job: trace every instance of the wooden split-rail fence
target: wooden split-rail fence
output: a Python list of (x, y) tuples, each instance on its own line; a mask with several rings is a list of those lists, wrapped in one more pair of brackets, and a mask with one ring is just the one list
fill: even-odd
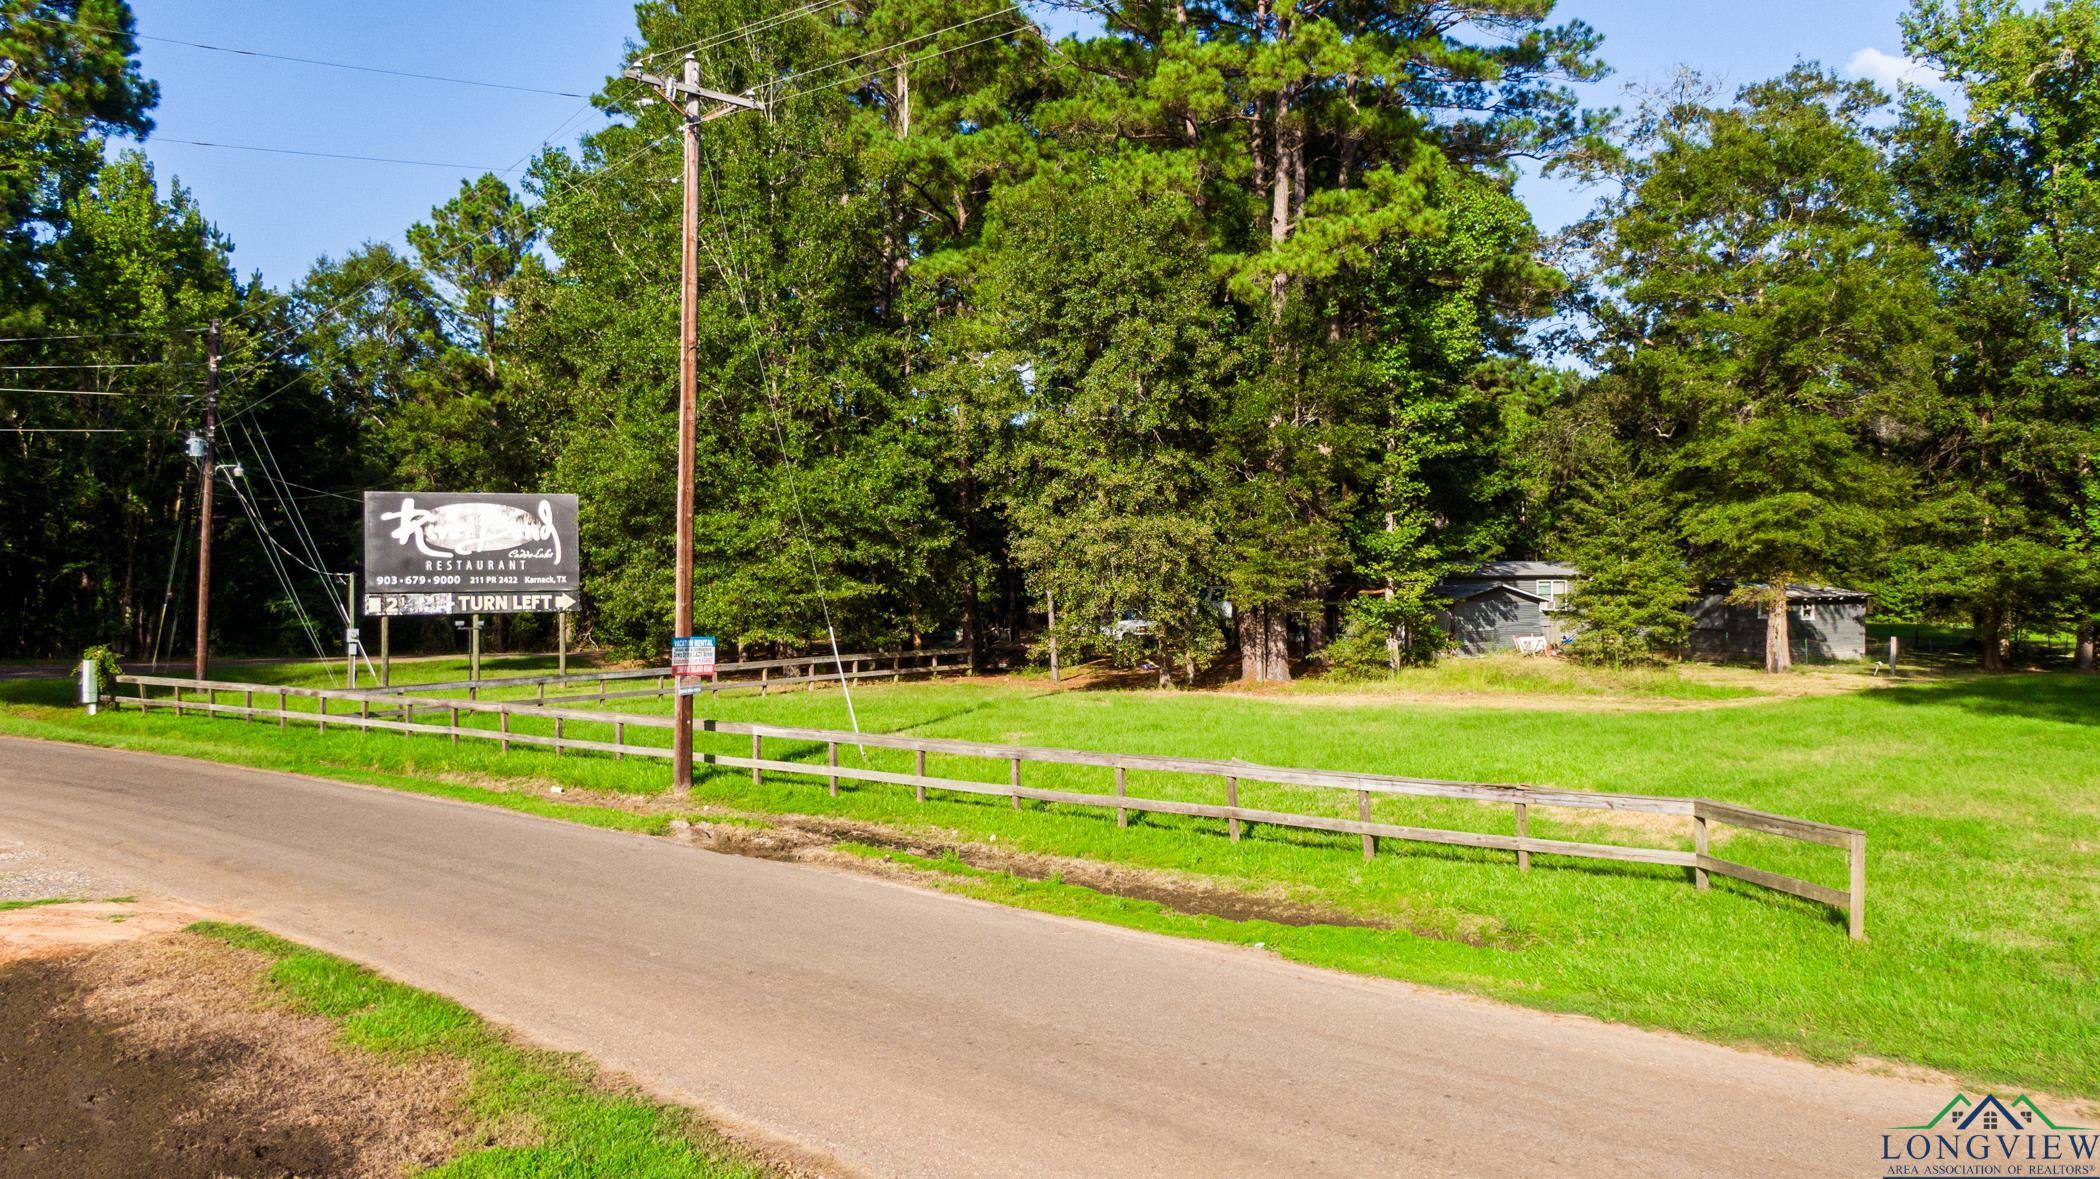
[[(899, 651), (840, 654), (821, 653), (773, 659), (719, 663), (705, 690), (709, 693), (755, 689), (760, 695), (774, 689), (800, 685), (812, 689), (828, 683), (878, 679), (899, 680), (910, 677), (973, 672), (968, 646)], [(668, 668), (656, 667), (633, 669), (589, 669), (561, 674), (497, 677), (394, 685), (369, 690), (373, 693), (397, 695), (460, 691), (476, 701), (484, 693), (532, 689), (534, 704), (597, 702), (662, 697), (676, 689), (675, 677)], [(586, 687), (590, 690), (562, 695), (565, 689)], [(648, 686), (631, 688), (620, 686), (632, 683)]]
[[(1866, 835), (1860, 830), (1760, 811), (1708, 799), (1567, 790), (1272, 766), (1237, 761), (1129, 754), (698, 719), (697, 732), (750, 738), (750, 756), (696, 752), (696, 762), (724, 769), (748, 769), (755, 784), (768, 772), (825, 779), (834, 796), (842, 780), (910, 787), (923, 803), (929, 789), (1008, 798), (1017, 811), (1027, 801), (1112, 810), (1120, 827), (1136, 812), (1222, 819), (1235, 843), (1250, 824), (1358, 835), (1366, 860), (1388, 839), (1512, 852), (1518, 869), (1529, 872), (1534, 854), (1684, 867), (1702, 892), (1716, 874), (1820, 903), (1846, 913), (1851, 938), (1864, 939)], [(112, 693), (116, 707), (272, 720), (282, 729), (291, 723), (444, 736), (454, 744), (466, 739), (572, 751), (669, 759), (670, 747), (629, 740), (632, 730), (670, 730), (671, 717), (562, 708), (554, 700), (498, 701), (421, 694), (467, 684), (434, 684), (359, 691), (151, 676), (122, 676), (117, 681), (136, 694)], [(1537, 807), (1690, 818), (1694, 847), (1655, 848), (1536, 837), (1529, 833), (1531, 813)], [(1840, 849), (1847, 861), (1847, 886), (1840, 889), (1711, 855), (1709, 836), (1713, 823)], [(1373, 818), (1373, 799), (1398, 795), (1513, 807), (1514, 835), (1396, 824)], [(1240, 788), (1248, 782), (1330, 790), (1353, 796), (1354, 816), (1295, 812), (1242, 806)], [(1133, 771), (1219, 779), (1223, 803), (1142, 797), (1128, 792)], [(1051, 789), (1022, 782), (1027, 763), (1096, 767), (1112, 774), (1111, 793)], [(928, 774), (928, 755), (1006, 763), (1004, 783)], [(840, 763), (841, 745), (912, 753), (911, 773)], [(766, 756), (765, 741), (823, 744), (827, 759), (821, 765)], [(568, 735), (572, 723), (611, 729), (611, 741)], [(518, 732), (511, 722), (520, 717), (552, 722), (552, 733)], [(496, 729), (462, 723), (462, 715), (494, 715)], [(292, 708), (294, 699), (312, 702), (310, 708)], [(796, 667), (800, 660), (766, 662)]]

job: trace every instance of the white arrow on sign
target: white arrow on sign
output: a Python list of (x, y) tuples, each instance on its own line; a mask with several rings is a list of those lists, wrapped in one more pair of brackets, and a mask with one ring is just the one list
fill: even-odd
[(565, 612), (570, 610), (577, 604), (577, 600), (566, 593), (561, 593), (556, 596), (555, 603), (559, 611)]

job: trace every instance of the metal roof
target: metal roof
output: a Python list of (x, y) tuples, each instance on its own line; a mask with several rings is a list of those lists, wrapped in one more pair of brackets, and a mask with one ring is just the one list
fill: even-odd
[(1439, 583), (1438, 587), (1432, 587), (1432, 592), (1441, 592), (1457, 601), (1469, 601), (1492, 594), (1509, 594), (1543, 604), (1549, 602), (1548, 598), (1514, 586), (1505, 584), (1489, 584), (1463, 592), (1457, 592), (1459, 587), (1451, 583)]
[[(1872, 595), (1868, 592), (1835, 586), (1797, 583), (1789, 583), (1785, 589), (1788, 601), (1862, 601), (1871, 600)], [(1744, 588), (1753, 589), (1766, 588), (1766, 583), (1739, 583), (1723, 580), (1713, 584), (1709, 592), (1726, 593), (1740, 585)]]
[(1483, 564), (1470, 573), (1453, 579), (1561, 578), (1574, 578), (1580, 576), (1580, 571), (1572, 566), (1538, 561), (1497, 561)]

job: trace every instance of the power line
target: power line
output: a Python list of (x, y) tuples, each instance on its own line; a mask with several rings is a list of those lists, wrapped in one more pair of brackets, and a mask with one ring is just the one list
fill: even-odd
[(17, 427), (15, 428), (0, 428), (0, 432), (23, 434), (94, 434), (117, 433), (124, 434), (161, 432), (156, 430), (124, 428), (45, 428)]
[[(649, 153), (681, 132), (674, 132), (650, 141), (638, 149), (584, 179), (575, 182), (550, 195), (565, 195), (603, 182), (622, 166)], [(361, 298), (372, 289), (407, 268), (410, 264), (404, 259), (313, 316), (308, 325), (324, 320)], [(310, 375), (303, 371), (228, 417), (229, 421), (251, 414), (268, 401)], [(537, 213), (537, 209), (523, 209), (492, 229), (517, 228), (516, 219)], [(462, 243), (437, 257), (442, 260), (482, 242), (487, 234)], [(293, 324), (277, 330), (297, 334), (301, 329)]]
[(0, 369), (5, 371), (103, 369), (123, 369), (165, 367), (195, 367), (195, 362), (164, 361), (164, 362), (20, 364), (0, 365)]
[[(964, 44), (909, 58), (893, 64), (899, 68), (931, 60), (1019, 33), (1030, 31), (1034, 26), (1028, 25), (1005, 30)], [(815, 85), (780, 96), (772, 100), (774, 106), (796, 98), (826, 90), (858, 80), (857, 76)], [(878, 53), (883, 50), (871, 51)]]
[(701, 38), (696, 41), (644, 54), (633, 60), (637, 63), (652, 62), (664, 57), (689, 51), (698, 53), (744, 36), (769, 29), (803, 15), (812, 15), (838, 6), (846, 0), (821, 0), (806, 6), (752, 21), (724, 32)]
[(576, 98), (588, 97), (580, 93), (401, 70), (302, 57), (145, 34), (42, 17), (31, 16), (26, 19), (49, 25), (119, 36), (130, 36), (137, 40), (181, 46), (220, 53), (337, 69), (475, 87)]
[[(508, 173), (520, 170), (516, 164), (505, 168), (471, 164), (327, 152), (314, 150), (200, 140), (155, 133), (141, 139), (144, 144), (168, 143), (219, 149), (293, 155), (357, 161), (436, 167), (451, 169)], [(63, 120), (69, 129), (92, 131), (97, 129), (93, 124), (78, 120)], [(31, 126), (24, 124), (0, 124), (0, 130), (11, 130)]]
[(1020, 10), (1018, 5), (1009, 5), (1004, 8), (994, 10), (969, 19), (822, 65), (809, 68), (772, 80), (771, 85), (784, 86), (806, 76), (823, 72), (915, 43), (931, 39), (946, 33)]
[(338, 153), (311, 150), (205, 141), (156, 135), (149, 139), (148, 143), (174, 143), (211, 148), (354, 161), (443, 168), (458, 170), (509, 173), (519, 171), (517, 167), (500, 168), (449, 162)]
[[(0, 343), (16, 343), (67, 340), (118, 338), (132, 338), (163, 335), (163, 332), (126, 331), (128, 332), (115, 332), (39, 335), (7, 337), (0, 337)], [(169, 334), (194, 334), (204, 329), (198, 328), (172, 328), (165, 331)]]
[(144, 390), (140, 391), (106, 390), (56, 389), (51, 388), (0, 386), (0, 393), (39, 393), (55, 395), (116, 397), (151, 397), (172, 395), (185, 396), (190, 395), (179, 390)]

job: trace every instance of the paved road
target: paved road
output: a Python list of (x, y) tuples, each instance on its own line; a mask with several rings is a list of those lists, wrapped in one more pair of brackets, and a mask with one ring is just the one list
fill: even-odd
[(71, 859), (345, 955), (455, 998), (551, 1046), (582, 1051), (744, 1129), (795, 1143), (843, 1173), (950, 1175), (1862, 1175), (1876, 1166), (1882, 1127), (1920, 1122), (1948, 1098), (1943, 1086), (1855, 1075), (1613, 1026), (1297, 967), (1255, 951), (1157, 937), (998, 907), (818, 868), (741, 858), (447, 801), (163, 757), (0, 739), (0, 835), (44, 843)]

